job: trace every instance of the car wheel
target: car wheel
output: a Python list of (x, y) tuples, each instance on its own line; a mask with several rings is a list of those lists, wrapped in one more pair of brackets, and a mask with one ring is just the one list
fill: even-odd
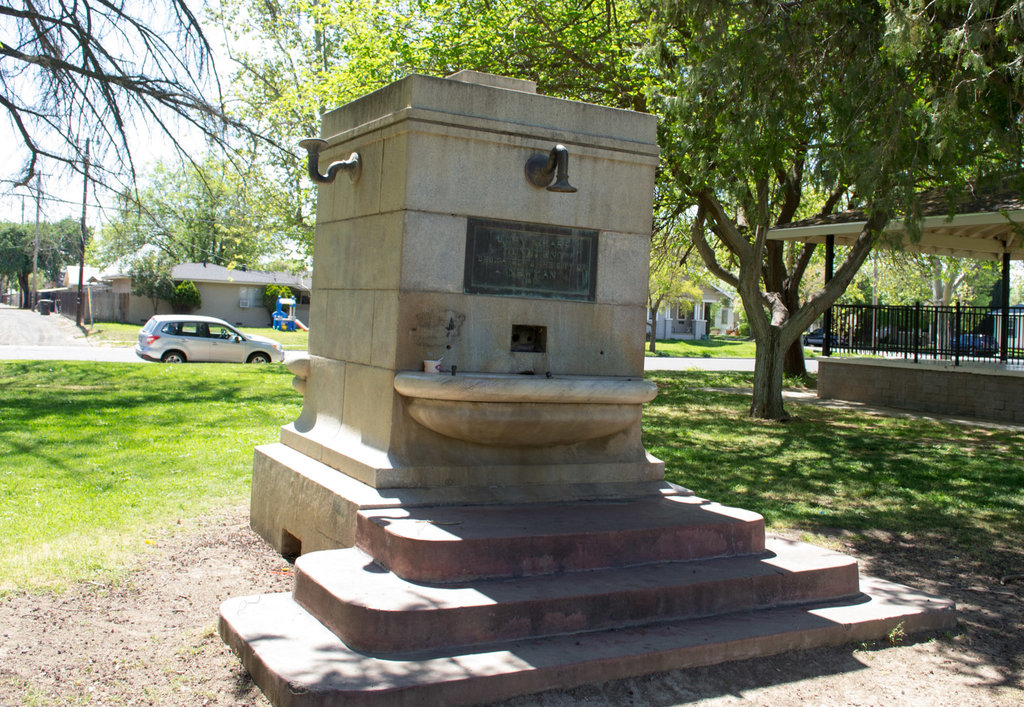
[(251, 354), (246, 363), (264, 364), (270, 362), (270, 357), (265, 353), (259, 352)]
[(186, 356), (182, 352), (173, 350), (163, 354), (161, 361), (165, 363), (183, 363), (187, 362)]

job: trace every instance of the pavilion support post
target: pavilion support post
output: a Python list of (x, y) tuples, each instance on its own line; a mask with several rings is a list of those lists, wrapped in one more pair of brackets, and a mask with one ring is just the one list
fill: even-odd
[[(826, 285), (830, 282), (834, 273), (834, 260), (835, 236), (831, 234), (826, 236), (826, 252), (824, 280)], [(833, 311), (831, 305), (824, 313), (824, 333), (822, 347), (822, 355), (827, 357), (831, 355), (831, 335)]]
[(1000, 361), (1004, 363), (1008, 362), (1009, 325), (1010, 307), (1010, 254), (1007, 249), (1002, 255), (1001, 296), (1000, 348), (999, 353)]

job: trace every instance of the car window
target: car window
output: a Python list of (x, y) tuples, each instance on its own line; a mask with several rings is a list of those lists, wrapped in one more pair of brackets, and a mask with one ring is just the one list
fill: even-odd
[(214, 325), (210, 331), (210, 335), (212, 338), (216, 338), (228, 340), (233, 339), (238, 333), (228, 327)]
[(178, 324), (178, 329), (177, 333), (184, 336), (199, 337), (205, 337), (208, 330), (206, 323), (190, 322), (182, 322)]
[(180, 335), (181, 331), (181, 322), (167, 322), (162, 327), (161, 331), (169, 335)]
[(151, 319), (147, 321), (142, 329), (143, 332), (148, 333), (152, 331), (156, 327), (158, 323), (155, 319)]

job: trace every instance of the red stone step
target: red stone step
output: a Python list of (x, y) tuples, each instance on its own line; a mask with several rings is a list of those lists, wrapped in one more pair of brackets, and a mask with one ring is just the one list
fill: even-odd
[(776, 654), (791, 650), (883, 638), (897, 626), (907, 633), (953, 628), (957, 622), (953, 602), (872, 577), (861, 577), (862, 595), (846, 601), (736, 613), (696, 620), (668, 622), (650, 626), (553, 637), (457, 652), (438, 651), (406, 658), (369, 656), (353, 650), (294, 601), (289, 593), (228, 599), (221, 607), (219, 630), (268, 699), (278, 707), (368, 706), (481, 704), (521, 695), (646, 674)]
[(500, 580), (483, 580), (462, 584), (428, 585), (411, 583), (383, 569), (358, 549), (324, 551), (302, 556), (296, 563), (295, 600), (355, 650), (376, 654), (403, 653), (646, 624), (793, 604), (853, 597), (859, 593), (857, 563), (850, 557), (803, 543), (774, 541), (763, 555), (668, 563)]
[(604, 501), (506, 506), (430, 507), (365, 510), (358, 513), (356, 545), (403, 579), (418, 582), (458, 582), (489, 578), (526, 576), (671, 561), (691, 560), (760, 553), (764, 550), (764, 520), (758, 513), (715, 504), (694, 496), (662, 496), (617, 502)]

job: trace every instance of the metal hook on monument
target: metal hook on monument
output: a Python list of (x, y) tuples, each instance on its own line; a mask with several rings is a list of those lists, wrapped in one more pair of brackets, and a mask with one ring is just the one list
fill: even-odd
[(568, 182), (568, 151), (564, 145), (558, 144), (553, 147), (548, 155), (540, 154), (534, 154), (527, 160), (525, 168), (527, 180), (535, 186), (545, 188), (549, 191), (564, 193), (573, 193), (578, 190)]
[(333, 162), (329, 166), (325, 175), (319, 172), (319, 152), (329, 144), (326, 140), (319, 138), (308, 138), (300, 141), (299, 146), (308, 152), (308, 174), (314, 182), (325, 184), (332, 183), (339, 172), (346, 171), (351, 181), (355, 182), (359, 179), (361, 172), (361, 158), (357, 152), (352, 152), (347, 160)]

